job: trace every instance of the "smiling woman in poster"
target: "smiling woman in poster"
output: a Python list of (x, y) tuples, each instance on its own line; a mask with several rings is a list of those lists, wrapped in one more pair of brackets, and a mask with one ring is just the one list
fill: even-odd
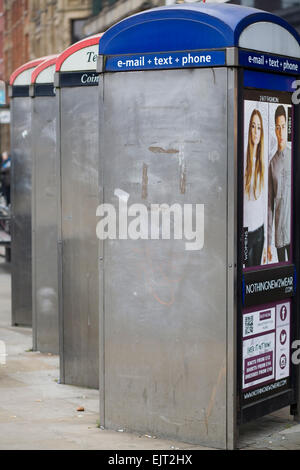
[(246, 267), (254, 266), (258, 266), (266, 263), (266, 250), (264, 250), (265, 236), (265, 215), (266, 199), (265, 176), (264, 149), (264, 133), (262, 116), (259, 110), (254, 109), (251, 115), (249, 124), (248, 139), (245, 167), (244, 180), (244, 221), (245, 243), (245, 251), (244, 262)]

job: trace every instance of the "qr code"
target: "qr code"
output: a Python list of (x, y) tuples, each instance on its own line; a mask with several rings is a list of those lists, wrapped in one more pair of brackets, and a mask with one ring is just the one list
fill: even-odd
[(253, 333), (254, 330), (253, 325), (253, 315), (249, 316), (246, 316), (245, 319), (245, 335), (249, 335), (249, 334)]

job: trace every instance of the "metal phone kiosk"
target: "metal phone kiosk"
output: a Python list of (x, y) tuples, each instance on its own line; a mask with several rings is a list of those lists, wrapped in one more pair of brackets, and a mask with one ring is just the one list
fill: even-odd
[[(101, 39), (99, 47), (99, 125), (101, 202), (105, 204), (99, 211), (100, 274), (103, 302), (100, 306), (100, 421), (103, 426), (115, 429), (122, 428), (220, 448), (236, 448), (239, 425), (289, 404), (297, 414), (298, 395), (297, 376), (290, 363), (290, 346), (299, 329), (293, 322), (299, 309), (295, 291), (295, 268), (298, 263), (298, 240), (296, 236), (298, 205), (292, 178), (296, 176), (298, 135), (294, 133), (297, 111), (291, 101), (292, 84), (299, 72), (300, 61), (299, 35), (285, 22), (276, 16), (251, 8), (225, 4), (184, 4), (152, 9), (125, 19), (108, 30)], [(277, 255), (286, 258), (278, 265)], [(280, 178), (286, 178), (286, 189)]]
[(57, 108), (54, 81), (55, 66), (57, 55), (53, 55), (34, 69), (31, 78), (30, 95), (32, 99), (32, 113), (31, 117), (32, 129), (32, 258), (32, 302), (33, 324), (33, 349), (43, 352), (59, 354), (58, 289), (57, 228), (58, 186), (58, 167), (56, 149), (56, 114)]
[(11, 154), (12, 158), (11, 181), (11, 233), (12, 237), (11, 244), (12, 278), (12, 325), (32, 326), (32, 269), (31, 262), (32, 258), (31, 251), (31, 175), (32, 163), (31, 140), (31, 101), (29, 95), (29, 88), (32, 71), (46, 58), (41, 58), (29, 62), (16, 69), (10, 78), (10, 87), (9, 91), (11, 114)]
[(97, 101), (98, 93), (97, 84), (96, 63), (100, 34), (78, 42), (64, 51), (57, 59), (55, 82), (58, 100), (57, 138), (58, 142), (57, 148), (60, 165), (60, 207), (58, 216), (59, 260), (60, 282), (59, 287), (60, 331), (60, 365), (61, 383), (98, 388), (98, 358), (99, 354), (98, 331), (99, 318), (98, 299), (98, 245), (96, 235), (96, 210), (98, 203), (98, 108)]

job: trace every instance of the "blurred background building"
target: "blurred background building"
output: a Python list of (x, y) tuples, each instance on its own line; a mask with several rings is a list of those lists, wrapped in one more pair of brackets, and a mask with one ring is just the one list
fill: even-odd
[[(6, 89), (11, 74), (16, 68), (30, 60), (35, 58), (60, 52), (73, 43), (83, 38), (106, 30), (115, 23), (132, 14), (151, 8), (168, 4), (189, 2), (192, 0), (0, 0), (0, 94), (1, 92), (1, 81), (6, 82)], [(300, 0), (231, 0), (226, 3), (250, 6), (276, 13), (288, 21), (300, 32)], [(9, 150), (9, 124), (7, 120), (9, 105), (7, 96), (4, 104), (0, 99), (0, 153), (5, 150)], [(221, 2), (227, 0), (215, 0)]]
[(227, 3), (250, 6), (254, 7), (274, 13), (282, 17), (296, 28), (300, 34), (300, 0), (234, 0)]
[[(83, 29), (86, 35), (91, 35), (102, 31), (106, 29), (116, 22), (124, 18), (130, 14), (150, 8), (161, 5), (177, 3), (184, 3), (184, 0), (93, 0), (92, 5), (92, 17), (86, 23)], [(226, 3), (250, 6), (276, 13), (284, 18), (300, 31), (300, 0), (233, 0)], [(186, 0), (186, 3), (191, 3), (191, 1)], [(206, 0), (211, 2), (213, 0)]]
[[(10, 75), (16, 68), (32, 59), (61, 52), (71, 44), (84, 37), (82, 26), (92, 13), (92, 0), (0, 0), (0, 80), (4, 80), (8, 86)], [(0, 151), (9, 150), (9, 124), (1, 123), (1, 109), (0, 111)], [(9, 105), (6, 94), (6, 104), (0, 107), (8, 109)]]

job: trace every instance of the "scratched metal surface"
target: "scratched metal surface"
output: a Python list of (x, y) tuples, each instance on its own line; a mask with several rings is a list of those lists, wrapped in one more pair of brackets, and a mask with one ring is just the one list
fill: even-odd
[(33, 339), (34, 349), (44, 352), (59, 353), (58, 304), (58, 271), (57, 248), (57, 233), (58, 181), (58, 166), (56, 154), (56, 108), (55, 97), (35, 97), (32, 101), (32, 213), (32, 256), (33, 278)]
[(12, 159), (11, 182), (12, 222), (11, 224), (12, 238), (11, 250), (12, 272), (12, 324), (17, 325), (32, 326), (32, 268), (31, 263), (32, 259), (31, 250), (31, 167), (32, 163), (31, 142), (30, 134), (31, 130), (30, 118), (31, 108), (31, 98), (27, 97), (11, 98), (11, 155)]
[(99, 338), (98, 275), (98, 245), (96, 235), (96, 210), (98, 203), (98, 123), (97, 87), (61, 88), (61, 173), (62, 249), (62, 280), (63, 352), (65, 383), (95, 388), (99, 387), (99, 369), (98, 362)]
[(104, 202), (119, 205), (114, 192), (118, 188), (129, 194), (128, 204), (143, 203), (148, 206), (153, 203), (205, 204), (205, 235), (204, 248), (199, 251), (185, 251), (185, 240), (104, 240), (104, 264), (100, 277), (104, 294), (104, 305), (100, 312), (100, 324), (104, 325), (104, 334), (100, 338), (100, 354), (103, 362), (100, 379), (100, 418), (107, 428), (125, 429), (220, 447), (226, 447), (226, 290), (227, 132), (227, 70), (221, 68), (212, 70), (159, 71), (104, 74), (104, 94), (100, 84), (100, 176), (103, 182)]

